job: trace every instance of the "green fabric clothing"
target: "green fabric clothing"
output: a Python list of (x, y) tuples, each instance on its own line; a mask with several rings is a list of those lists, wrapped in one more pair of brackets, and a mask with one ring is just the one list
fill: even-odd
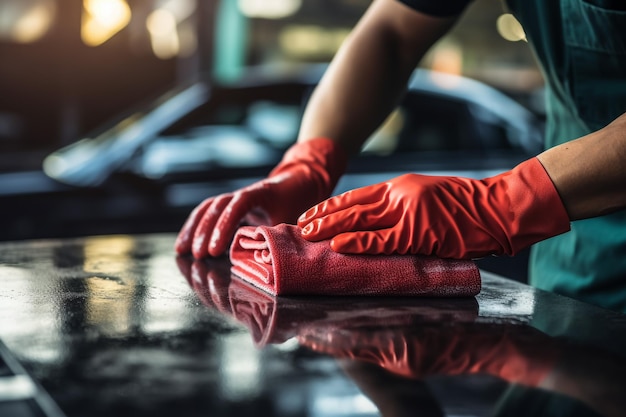
[[(547, 148), (578, 138), (605, 126), (626, 111), (626, 14), (624, 3), (606, 0), (508, 0), (508, 6), (522, 25), (539, 61), (546, 80), (546, 93), (547, 124), (545, 144)], [(536, 244), (531, 250), (530, 269), (530, 283), (534, 286), (615, 310), (626, 312), (626, 210), (596, 218), (572, 222), (572, 231)]]

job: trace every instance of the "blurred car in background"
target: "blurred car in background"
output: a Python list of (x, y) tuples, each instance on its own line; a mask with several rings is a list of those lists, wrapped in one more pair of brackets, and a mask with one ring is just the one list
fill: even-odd
[[(325, 66), (309, 66), (301, 71), (282, 74), (251, 71), (235, 83), (220, 85), (198, 82), (171, 92), (141, 108), (126, 113), (117, 121), (84, 139), (53, 153), (46, 158), (43, 172), (13, 173), (0, 177), (4, 212), (0, 234), (3, 240), (92, 234), (176, 231), (191, 209), (206, 197), (239, 188), (266, 175), (296, 139), (302, 114), (309, 96), (324, 71)], [(339, 184), (336, 192), (380, 181), (405, 172), (414, 172), (484, 177), (506, 170), (540, 150), (542, 125), (540, 118), (507, 96), (484, 84), (466, 78), (419, 69), (415, 73), (408, 92), (398, 107), (380, 129), (370, 137), (361, 154), (351, 162), (348, 173)], [(29, 178), (45, 176), (49, 177), (35, 189), (28, 189)]]
[[(172, 92), (139, 109), (123, 115), (120, 120), (84, 139), (48, 155), (41, 171), (0, 174), (0, 204), (4, 214), (0, 219), (0, 240), (10, 240), (129, 233), (177, 232), (194, 207), (206, 197), (235, 190), (265, 176), (278, 162), (284, 152), (296, 139), (304, 107), (324, 68), (316, 68), (282, 76), (252, 72), (234, 84), (218, 85), (200, 82)], [(418, 69), (401, 103), (383, 125), (369, 138), (360, 155), (353, 159), (335, 192), (379, 182), (407, 172), (482, 178), (504, 171), (540, 151), (542, 126), (540, 118), (515, 101), (489, 86), (467, 78)], [(496, 258), (482, 262), (492, 270), (520, 280), (525, 280), (525, 255), (512, 270), (509, 264), (500, 272)]]

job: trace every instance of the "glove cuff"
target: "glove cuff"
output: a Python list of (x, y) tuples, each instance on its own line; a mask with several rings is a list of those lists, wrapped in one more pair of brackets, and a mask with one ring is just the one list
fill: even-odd
[(345, 172), (348, 161), (348, 154), (336, 143), (330, 139), (320, 137), (298, 142), (291, 146), (284, 155), (282, 161), (269, 173), (269, 178), (275, 177), (292, 170), (296, 167), (305, 169), (316, 181), (318, 194), (315, 201), (322, 201), (330, 196), (341, 176)]
[(557, 190), (548, 174), (538, 158), (534, 157), (523, 162), (507, 173), (503, 174), (510, 202), (511, 211), (514, 217), (513, 221), (507, 223), (510, 227), (508, 234), (510, 242), (510, 253), (514, 254), (527, 247), (542, 240), (570, 231), (570, 222), (568, 214)]

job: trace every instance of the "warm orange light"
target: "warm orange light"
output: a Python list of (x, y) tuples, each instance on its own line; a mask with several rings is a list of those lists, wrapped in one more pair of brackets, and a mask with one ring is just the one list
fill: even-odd
[(40, 2), (29, 9), (15, 21), (12, 30), (11, 36), (14, 41), (21, 43), (28, 43), (36, 41), (45, 35), (49, 29), (53, 21), (55, 12), (54, 5), (47, 2)]
[(197, 0), (160, 0), (157, 7), (151, 12), (146, 21), (146, 26), (150, 35), (151, 44), (153, 52), (159, 59), (169, 59), (177, 57), (191, 56), (197, 50), (198, 42), (194, 21), (190, 18), (197, 9)]
[(164, 36), (175, 31), (177, 23), (175, 17), (172, 12), (164, 9), (157, 9), (152, 12), (148, 17), (146, 22), (146, 26), (151, 35), (156, 36)]
[(444, 74), (461, 75), (463, 70), (463, 57), (462, 50), (456, 43), (450, 42), (444, 42), (436, 47), (433, 51), (432, 55), (431, 68), (434, 71), (431, 77), (435, 83), (444, 88), (454, 88), (458, 79), (454, 77), (438, 77), (437, 74), (444, 73)]
[(166, 10), (172, 13), (175, 17), (177, 22), (179, 23), (183, 21), (193, 15), (197, 8), (197, 0), (161, 0), (158, 9)]
[(336, 29), (329, 29), (317, 26), (309, 25), (289, 25), (282, 30), (279, 35), (279, 44), (282, 50), (289, 55), (300, 57), (310, 57), (334, 55), (349, 33), (349, 29), (340, 28)]
[(497, 20), (497, 29), (500, 35), (505, 39), (514, 42), (522, 40), (526, 41), (526, 35), (522, 26), (518, 20), (511, 14), (505, 13), (500, 16)]
[(163, 9), (157, 9), (148, 16), (146, 23), (147, 28), (150, 34), (152, 48), (155, 55), (161, 59), (168, 59), (173, 58), (179, 54), (180, 50), (180, 42), (178, 34), (176, 17), (171, 11)]
[(5, 41), (21, 43), (30, 43), (38, 41), (46, 35), (52, 26), (56, 17), (57, 7), (55, 0), (16, 0), (12, 1), (0, 0), (0, 41)]
[[(84, 280), (88, 294), (85, 303), (85, 319), (87, 324), (105, 334), (113, 335), (124, 334), (131, 330), (132, 321), (133, 295), (137, 288), (132, 278), (119, 279), (107, 277), (111, 274), (120, 274), (129, 270), (131, 263), (131, 254), (135, 247), (135, 241), (127, 235), (111, 235), (111, 236), (93, 237), (87, 238), (84, 245), (84, 256), (83, 271), (87, 274), (94, 274)], [(101, 275), (106, 271), (106, 278)]]
[(302, 7), (302, 0), (238, 0), (238, 7), (241, 13), (245, 16), (253, 18), (280, 19), (293, 15)]
[(81, 36), (84, 43), (90, 46), (97, 46), (103, 44), (121, 30), (129, 24), (131, 16), (131, 11), (129, 6), (125, 0), (83, 0), (83, 11), (81, 31)]

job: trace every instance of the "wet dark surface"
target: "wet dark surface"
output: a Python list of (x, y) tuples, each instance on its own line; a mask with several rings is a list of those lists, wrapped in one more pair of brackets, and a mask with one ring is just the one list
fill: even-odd
[(556, 415), (626, 415), (626, 383), (622, 380), (626, 367), (626, 317), (548, 293), (484, 272), (482, 292), (474, 299), (372, 298), (271, 298), (230, 277), (227, 259), (199, 262), (174, 257), (172, 234), (137, 236), (109, 236), (67, 240), (28, 241), (0, 244), (0, 338), (68, 416), (255, 416)]

